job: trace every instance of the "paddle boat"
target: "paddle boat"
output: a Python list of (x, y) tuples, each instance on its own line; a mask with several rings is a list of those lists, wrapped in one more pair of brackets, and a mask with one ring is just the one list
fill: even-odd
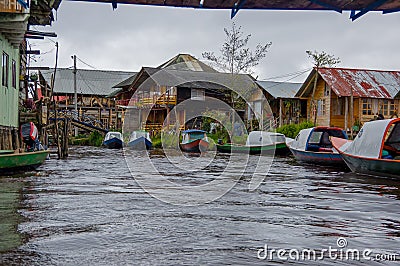
[(220, 144), (216, 144), (218, 151), (222, 153), (236, 153), (259, 154), (273, 154), (284, 155), (289, 152), (288, 148), (286, 144), (286, 139), (285, 135), (279, 133), (263, 131), (251, 131), (248, 136), (245, 145), (236, 144), (232, 143)]
[(336, 137), (344, 139), (348, 138), (346, 132), (340, 128), (334, 127), (315, 127), (301, 130), (294, 140), (289, 144), (289, 148), (296, 160), (309, 163), (328, 164), (344, 164), (343, 160), (340, 154), (334, 149), (330, 140), (330, 137)]
[(400, 118), (394, 118), (396, 119), (376, 120), (377, 121), (366, 122), (353, 141), (335, 138), (331, 138), (332, 144), (338, 151), (347, 165), (353, 172), (365, 174), (391, 176), (400, 177)]
[(207, 151), (209, 146), (209, 142), (206, 133), (206, 131), (195, 129), (191, 129), (183, 131), (182, 132), (182, 141), (179, 145), (181, 150), (185, 152), (189, 152), (198, 153)]
[(146, 149), (148, 150), (152, 148), (152, 143), (149, 132), (148, 132), (141, 130), (136, 130), (138, 131), (133, 131), (130, 136), (129, 139), (127, 146), (134, 149), (139, 149), (143, 150)]
[(104, 146), (111, 149), (118, 149), (122, 148), (123, 144), (123, 140), (122, 135), (120, 132), (108, 132), (106, 135), (102, 144)]

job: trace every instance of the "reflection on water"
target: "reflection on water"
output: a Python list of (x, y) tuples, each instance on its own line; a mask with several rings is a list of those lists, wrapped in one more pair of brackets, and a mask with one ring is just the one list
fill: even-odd
[[(266, 244), (272, 248), (300, 249), (305, 248), (320, 250), (329, 246), (336, 247), (337, 237), (345, 237), (349, 248), (371, 249), (376, 253), (398, 253), (400, 226), (400, 182), (396, 180), (355, 175), (343, 169), (299, 165), (292, 158), (277, 158), (267, 176), (258, 189), (251, 191), (247, 188), (252, 175), (245, 174), (231, 191), (214, 202), (193, 207), (177, 206), (168, 204), (151, 197), (135, 182), (124, 160), (122, 151), (83, 147), (74, 148), (66, 161), (50, 160), (40, 168), (39, 173), (23, 178), (24, 182), (13, 182), (13, 178), (0, 178), (1, 224), (15, 224), (2, 230), (0, 243), (2, 247), (8, 242), (3, 234), (17, 239), (14, 243), (21, 243), (21, 235), (13, 234), (18, 223), (18, 233), (27, 236), (27, 241), (18, 247), (0, 254), (0, 264), (57, 265), (214, 265), (262, 265), (281, 264), (282, 260), (264, 261), (257, 259), (257, 250)], [(167, 158), (156, 152), (151, 158), (161, 163), (170, 180), (185, 179), (185, 184), (203, 184), (204, 180), (224, 169), (224, 160), (229, 160), (229, 155), (218, 156), (215, 164), (190, 175), (183, 175), (177, 170), (168, 171)], [(349, 264), (345, 261), (317, 261), (289, 262), (293, 264), (318, 265)], [(137, 177), (146, 177), (148, 165), (137, 163), (131, 172)], [(10, 217), (10, 222), (3, 223), (3, 217)], [(354, 261), (350, 264), (362, 264)]]
[(21, 194), (21, 190), (23, 186), (22, 181), (17, 178), (13, 177), (3, 178), (0, 177), (0, 242), (0, 253), (8, 251), (13, 249), (17, 247), (22, 244), (22, 237), (17, 231), (17, 225), (21, 222), (22, 218), (17, 211), (19, 207)]

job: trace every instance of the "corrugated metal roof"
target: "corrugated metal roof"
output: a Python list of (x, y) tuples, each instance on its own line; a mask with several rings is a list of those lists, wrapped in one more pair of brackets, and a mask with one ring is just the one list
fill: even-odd
[(217, 71), (211, 67), (197, 59), (193, 56), (189, 54), (178, 54), (178, 55), (172, 58), (166, 62), (157, 67), (157, 68), (166, 69), (183, 70), (196, 71), (213, 72), (215, 73), (219, 71)]
[[(77, 84), (77, 93), (85, 95), (97, 95), (106, 96), (116, 90), (112, 88), (114, 85), (132, 76), (135, 72), (114, 71), (96, 70), (92, 70), (78, 69), (76, 74)], [(73, 70), (65, 68), (57, 68), (55, 83), (54, 88), (54, 93), (59, 94), (74, 94), (74, 81)], [(50, 84), (51, 79), (54, 69), (49, 69), (51, 70), (41, 72), (45, 80)]]
[(279, 98), (295, 98), (296, 93), (298, 92), (302, 85), (302, 83), (279, 82), (272, 81), (257, 81), (258, 84), (267, 92), (273, 97), (276, 99)]
[(355, 69), (333, 68), (320, 68), (318, 72), (321, 76), (334, 92), (337, 96), (350, 96), (352, 91), (354, 97), (383, 98), (394, 98), (398, 93), (400, 89), (400, 71), (392, 71), (370, 70)]
[(137, 74), (136, 72), (135, 74), (119, 83), (113, 86), (113, 88), (121, 88), (131, 85), (135, 78), (136, 78)]

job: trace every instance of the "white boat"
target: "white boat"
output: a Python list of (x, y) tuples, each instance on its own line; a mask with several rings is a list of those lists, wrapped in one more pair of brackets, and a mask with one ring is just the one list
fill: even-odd
[(400, 118), (396, 118), (394, 119), (379, 120), (368, 122), (366, 122), (353, 141), (332, 138), (332, 142), (334, 146), (339, 152), (345, 162), (352, 171), (358, 173), (400, 177)]
[(147, 132), (142, 130), (138, 130), (132, 132), (129, 138), (128, 145), (127, 143), (128, 147), (130, 147), (136, 149), (146, 149), (148, 150), (152, 148), (152, 143), (149, 132)]
[(105, 137), (103, 142), (103, 146), (104, 146), (111, 149), (117, 149), (122, 148), (123, 144), (123, 140), (122, 135), (120, 132), (108, 132)]
[(288, 145), (291, 152), (295, 156), (296, 160), (309, 163), (328, 164), (344, 164), (344, 163), (339, 153), (334, 149), (330, 140), (330, 137), (336, 137), (344, 139), (347, 139), (347, 136), (343, 129), (335, 127), (314, 127), (310, 128), (301, 130), (294, 140)]

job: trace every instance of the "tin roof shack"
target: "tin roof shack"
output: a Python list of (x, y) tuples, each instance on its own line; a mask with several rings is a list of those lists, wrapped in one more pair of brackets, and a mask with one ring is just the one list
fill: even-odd
[[(211, 103), (213, 99), (217, 99), (225, 111), (226, 111), (231, 103), (231, 93), (234, 89), (248, 98), (252, 93), (251, 87), (260, 90), (252, 77), (248, 75), (234, 75), (227, 73), (220, 73), (190, 55), (184, 54), (179, 54), (156, 68), (144, 67), (138, 73), (129, 87), (122, 90), (117, 96), (119, 100), (117, 103), (125, 106), (126, 109), (133, 113), (133, 109), (140, 110), (139, 119), (129, 119), (130, 123), (133, 123), (130, 130), (139, 129), (144, 129), (153, 133), (158, 132), (165, 126), (174, 125), (178, 123), (181, 128), (185, 127), (185, 122), (197, 117), (201, 116), (202, 112), (206, 111), (206, 105)], [(174, 117), (169, 116), (169, 112), (174, 109)], [(200, 117), (197, 122), (201, 121)]]
[[(112, 97), (105, 97), (116, 90), (113, 85), (122, 81), (135, 74), (134, 72), (95, 70), (77, 69), (76, 76), (76, 81), (79, 117), (82, 119), (94, 119), (102, 122), (103, 128), (111, 128), (116, 126), (115, 122), (116, 118), (115, 111), (115, 103)], [(54, 96), (57, 102), (58, 108), (73, 112), (74, 108), (74, 74), (72, 69), (62, 68), (57, 68), (56, 76), (54, 84)], [(41, 84), (50, 84), (52, 74), (54, 73), (54, 69), (40, 72), (41, 80)]]
[[(397, 98), (400, 88), (400, 71), (391, 71), (337, 68), (318, 68), (318, 82), (314, 97), (315, 102), (312, 113), (308, 113), (309, 119), (314, 119), (315, 115), (317, 116), (317, 125), (324, 126), (335, 126), (343, 128), (347, 130), (358, 130), (360, 123), (376, 118), (378, 114), (382, 114), (386, 119), (398, 115), (399, 105), (399, 101)], [(315, 68), (313, 69), (299, 91), (296, 96), (307, 101), (307, 112), (309, 112), (313, 91), (313, 87), (314, 79), (317, 73)]]
[[(258, 85), (262, 88), (265, 98), (267, 98), (273, 114), (275, 121), (275, 126), (281, 126), (287, 124), (296, 123), (300, 123), (302, 119), (306, 119), (306, 111), (307, 101), (298, 99), (296, 96), (296, 94), (301, 87), (302, 83), (279, 82), (271, 81), (257, 81)], [(258, 101), (260, 100), (257, 96), (252, 103), (257, 110)]]

